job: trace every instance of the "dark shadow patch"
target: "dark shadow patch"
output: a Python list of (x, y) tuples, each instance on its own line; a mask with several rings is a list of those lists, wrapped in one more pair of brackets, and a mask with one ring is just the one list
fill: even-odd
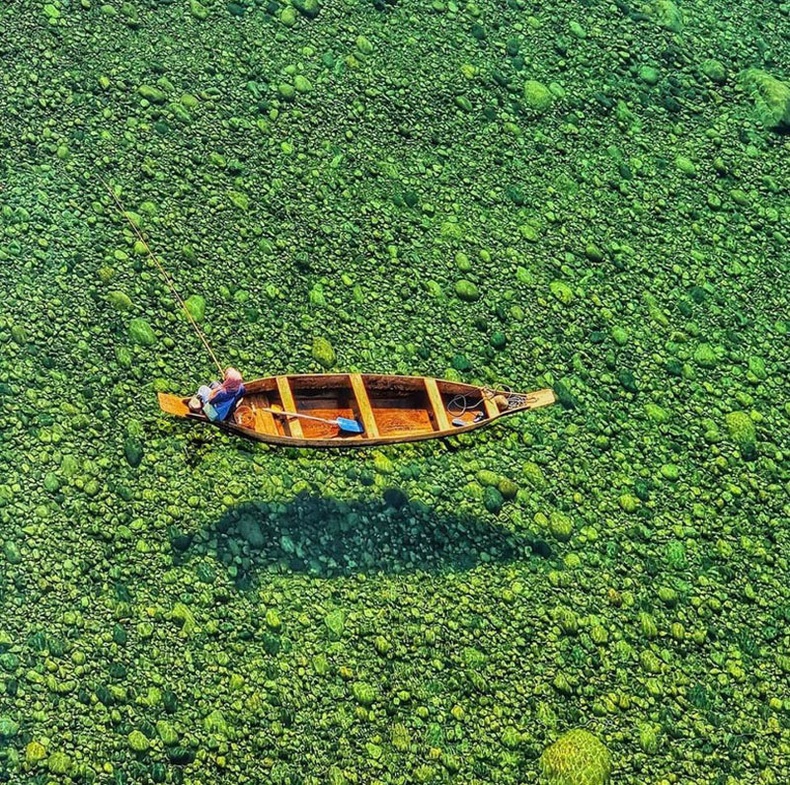
[(381, 572), (394, 574), (422, 571), (438, 572), (467, 570), (481, 563), (500, 563), (533, 557), (551, 558), (551, 547), (532, 532), (510, 532), (499, 526), (469, 516), (439, 514), (420, 501), (409, 500), (403, 490), (392, 488), (385, 491), (381, 500), (342, 501), (303, 493), (285, 504), (250, 501), (234, 506), (216, 523), (199, 532), (187, 533), (174, 528), (170, 533), (171, 546), (177, 559), (181, 562), (197, 555), (212, 554), (229, 570), (240, 589), (256, 585), (259, 573), (268, 571), (306, 573), (322, 577)]

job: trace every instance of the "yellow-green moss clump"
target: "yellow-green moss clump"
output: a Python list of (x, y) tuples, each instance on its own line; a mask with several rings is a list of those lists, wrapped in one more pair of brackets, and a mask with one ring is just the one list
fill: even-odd
[(741, 78), (744, 85), (754, 99), (756, 111), (760, 121), (766, 128), (777, 129), (790, 129), (790, 83), (781, 81), (765, 71), (751, 67), (742, 73)]
[(542, 782), (548, 785), (608, 785), (611, 771), (611, 754), (603, 743), (592, 734), (582, 729), (575, 729), (565, 734), (544, 751), (540, 759)]

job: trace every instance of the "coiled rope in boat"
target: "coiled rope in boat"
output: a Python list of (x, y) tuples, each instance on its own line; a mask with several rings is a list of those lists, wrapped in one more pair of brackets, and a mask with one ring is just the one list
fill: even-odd
[(447, 406), (448, 412), (455, 417), (460, 417), (467, 412), (483, 404), (485, 400), (492, 400), (498, 396), (502, 396), (506, 399), (508, 410), (526, 404), (526, 396), (521, 394), (515, 393), (510, 388), (506, 387), (502, 389), (496, 390), (486, 387), (481, 388), (482, 397), (474, 401), (470, 401), (468, 395), (464, 394), (459, 394), (453, 397), (449, 402)]

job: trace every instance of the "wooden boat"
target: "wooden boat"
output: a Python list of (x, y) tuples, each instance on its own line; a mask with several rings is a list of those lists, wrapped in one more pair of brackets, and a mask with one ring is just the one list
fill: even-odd
[[(444, 437), (473, 430), (487, 425), (503, 416), (549, 405), (556, 401), (551, 388), (523, 394), (425, 377), (349, 373), (290, 375), (263, 378), (245, 383), (245, 393), (226, 420), (211, 423), (225, 432), (272, 444), (299, 447), (363, 447)], [(202, 422), (210, 422), (204, 414), (190, 412), (187, 399), (159, 392), (159, 405), (165, 413)], [(339, 418), (354, 420), (361, 426), (362, 433), (345, 433), (338, 425), (324, 421)], [(289, 411), (303, 417), (288, 416)]]

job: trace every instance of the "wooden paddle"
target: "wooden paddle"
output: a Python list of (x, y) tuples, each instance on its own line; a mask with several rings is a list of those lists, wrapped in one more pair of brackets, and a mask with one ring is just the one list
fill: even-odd
[(268, 412), (276, 416), (293, 417), (321, 422), (323, 423), (337, 426), (342, 432), (358, 434), (364, 433), (364, 427), (356, 420), (347, 418), (339, 417), (335, 419), (329, 419), (271, 408), (263, 407), (255, 407), (257, 411)]

